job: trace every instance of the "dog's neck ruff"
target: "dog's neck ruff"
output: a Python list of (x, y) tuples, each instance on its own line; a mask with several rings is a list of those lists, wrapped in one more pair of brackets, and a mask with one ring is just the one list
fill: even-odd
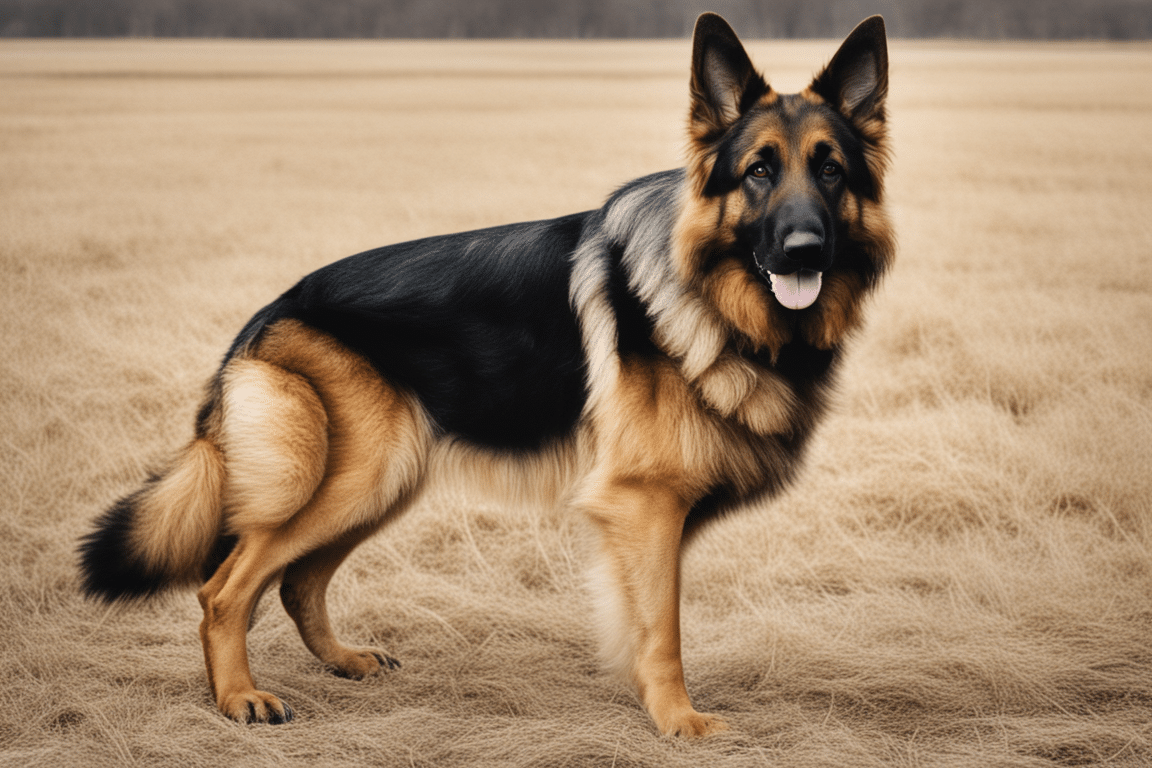
[[(593, 408), (614, 387), (619, 375), (618, 330), (609, 295), (612, 248), (620, 248), (620, 263), (627, 280), (628, 290), (638, 298), (652, 323), (652, 343), (680, 368), (686, 380), (696, 386), (702, 397), (722, 412), (734, 410), (709, 395), (716, 388), (708, 381), (722, 374), (749, 379), (751, 363), (735, 364), (735, 356), (725, 351), (730, 332), (701, 294), (683, 281), (672, 258), (674, 230), (683, 209), (685, 195), (691, 194), (683, 170), (675, 171), (675, 185), (662, 174), (639, 180), (616, 193), (603, 210), (603, 227), (576, 250), (570, 298), (580, 321), (588, 363), (588, 408)], [(746, 390), (746, 386), (735, 386), (736, 391)]]

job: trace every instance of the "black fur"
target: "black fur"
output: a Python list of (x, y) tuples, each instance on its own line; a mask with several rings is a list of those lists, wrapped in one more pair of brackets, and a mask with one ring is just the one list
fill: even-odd
[(201, 571), (202, 580), (207, 581), (223, 563), (231, 553), (238, 543), (238, 537), (231, 534), (222, 534), (217, 537)]
[(637, 355), (648, 357), (659, 355), (659, 350), (652, 337), (654, 331), (653, 324), (646, 312), (645, 307), (629, 286), (625, 268), (622, 262), (624, 247), (616, 245), (609, 248), (610, 266), (608, 289), (608, 298), (615, 316), (617, 328), (617, 350), (622, 358), (629, 355)]
[(138, 599), (156, 594), (169, 586), (167, 575), (150, 571), (128, 547), (136, 503), (150, 488), (150, 483), (142, 489), (119, 500), (97, 520), (95, 528), (81, 539), (79, 548), (82, 588), (86, 595), (111, 601), (121, 599)]
[(413, 241), (372, 250), (339, 261), (313, 272), (256, 316), (233, 345), (234, 352), (259, 336), (261, 330), (279, 319), (294, 318), (328, 333), (366, 357), (384, 378), (414, 391), (441, 432), (495, 449), (530, 450), (571, 431), (585, 402), (584, 357), (576, 318), (568, 303), (571, 260), (589, 212), (557, 219), (510, 225)]

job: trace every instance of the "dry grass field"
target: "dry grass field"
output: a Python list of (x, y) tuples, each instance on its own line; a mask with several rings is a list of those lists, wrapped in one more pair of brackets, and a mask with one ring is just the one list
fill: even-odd
[[(733, 731), (696, 744), (659, 737), (631, 692), (599, 670), (583, 585), (583, 528), (562, 510), (522, 510), (465, 496), (430, 499), (358, 551), (335, 577), (329, 601), (344, 638), (382, 646), (404, 662), (400, 671), (359, 683), (333, 678), (307, 650), (275, 598), (260, 603), (249, 636), (257, 683), (291, 702), (298, 718), (288, 726), (242, 726), (221, 718), (210, 699), (197, 634), (199, 608), (190, 592), (139, 605), (102, 606), (80, 598), (73, 549), (94, 516), (189, 436), (200, 388), (247, 317), (310, 270), (344, 255), (403, 239), (593, 208), (627, 179), (681, 163), (689, 43), (4, 41), (0, 52), (0, 765), (763, 766), (1013, 766), (1146, 766), (1152, 764), (1152, 94), (1152, 45), (893, 44), (891, 110), (896, 157), (890, 188), (901, 253), (853, 350), (835, 414), (823, 425), (801, 482), (784, 497), (713, 526), (685, 557), (684, 644), (688, 686), (699, 708), (724, 714)], [(836, 48), (829, 42), (751, 43), (753, 58), (779, 88), (797, 91)]]

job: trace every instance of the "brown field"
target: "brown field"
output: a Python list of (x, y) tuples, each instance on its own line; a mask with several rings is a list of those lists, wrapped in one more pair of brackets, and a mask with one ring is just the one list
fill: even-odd
[[(891, 110), (896, 157), (890, 188), (901, 253), (854, 348), (836, 412), (823, 426), (802, 481), (785, 497), (714, 526), (689, 551), (685, 564), (684, 648), (689, 689), (700, 709), (724, 714), (733, 731), (696, 744), (660, 738), (631, 692), (599, 670), (583, 585), (583, 529), (561, 510), (519, 510), (463, 497), (429, 500), (358, 551), (336, 576), (329, 599), (340, 633), (355, 644), (376, 643), (404, 661), (402, 671), (357, 683), (332, 677), (306, 649), (276, 599), (263, 600), (249, 634), (254, 675), (298, 712), (290, 726), (242, 726), (221, 718), (210, 699), (197, 636), (199, 609), (191, 592), (140, 605), (105, 607), (80, 598), (73, 547), (97, 512), (141, 481), (148, 466), (188, 439), (200, 388), (247, 317), (305, 273), (335, 258), (392, 241), (597, 207), (616, 184), (681, 162), (689, 43), (3, 41), (0, 55), (0, 766), (118, 765), (675, 766), (1150, 766), (1152, 759), (1152, 45), (893, 44)], [(753, 58), (782, 90), (798, 90), (835, 49), (835, 42), (752, 43)]]

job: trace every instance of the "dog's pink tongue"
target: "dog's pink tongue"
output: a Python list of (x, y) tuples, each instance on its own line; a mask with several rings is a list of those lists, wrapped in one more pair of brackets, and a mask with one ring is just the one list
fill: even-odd
[(790, 309), (797, 310), (803, 309), (814, 303), (818, 296), (822, 285), (822, 272), (810, 270), (800, 270), (788, 275), (771, 274), (771, 288), (778, 301), (784, 306)]

